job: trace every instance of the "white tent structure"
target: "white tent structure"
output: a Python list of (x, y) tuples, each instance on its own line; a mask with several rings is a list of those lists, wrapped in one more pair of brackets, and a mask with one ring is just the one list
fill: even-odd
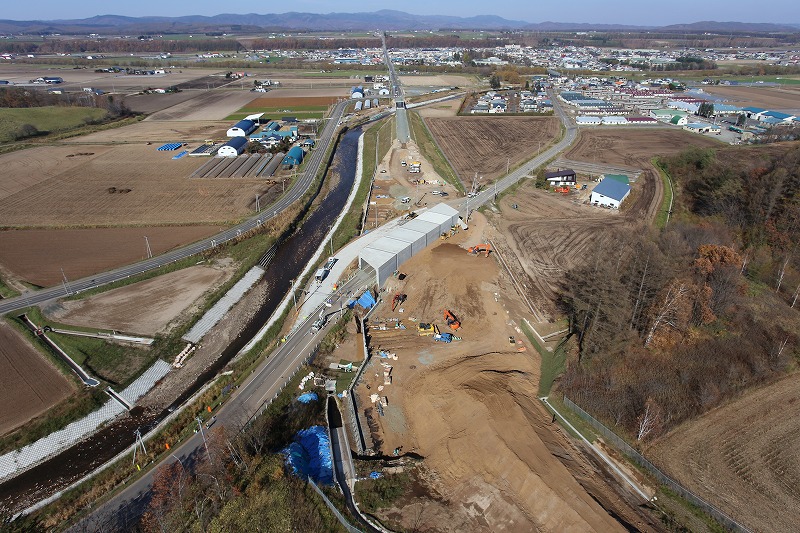
[(375, 273), (377, 286), (382, 286), (389, 277), (406, 261), (434, 242), (439, 240), (441, 234), (450, 230), (451, 226), (458, 223), (458, 211), (445, 204), (438, 205), (422, 213), (415, 219), (397, 227), (388, 232), (386, 236), (380, 238), (362, 250), (359, 256), (359, 268), (364, 269), (372, 269)]

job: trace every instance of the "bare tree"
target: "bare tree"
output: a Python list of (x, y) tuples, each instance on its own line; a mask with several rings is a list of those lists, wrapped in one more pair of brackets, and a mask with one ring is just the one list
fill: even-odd
[(641, 442), (649, 436), (658, 433), (662, 427), (663, 419), (662, 410), (652, 398), (648, 398), (645, 403), (644, 410), (637, 419), (637, 442)]

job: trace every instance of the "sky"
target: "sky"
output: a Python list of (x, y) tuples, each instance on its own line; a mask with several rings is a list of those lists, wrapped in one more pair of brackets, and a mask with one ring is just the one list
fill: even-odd
[(324, 0), (296, 0), (291, 3), (269, 2), (238, 3), (232, 4), (208, 0), (192, 0), (188, 2), (164, 2), (160, 0), (138, 0), (134, 2), (111, 2), (100, 0), (83, 0), (76, 2), (66, 2), (62, 0), (38, 0), (34, 2), (6, 2), (0, 19), (23, 20), (46, 20), (84, 18), (99, 15), (152, 16), (214, 15), (222, 13), (280, 13), (289, 11), (319, 13), (367, 11), (371, 12), (383, 9), (393, 9), (419, 15), (443, 14), (460, 16), (495, 15), (512, 20), (520, 20), (534, 23), (547, 21), (568, 22), (608, 23), (657, 26), (708, 20), (718, 21), (800, 23), (800, 11), (795, 0), (771, 0), (756, 2), (749, 0), (671, 0), (662, 4), (645, 0), (571, 0), (565, 1), (543, 0), (535, 1), (513, 0), (498, 4), (475, 0), (407, 0), (403, 2), (376, 0), (362, 3)]

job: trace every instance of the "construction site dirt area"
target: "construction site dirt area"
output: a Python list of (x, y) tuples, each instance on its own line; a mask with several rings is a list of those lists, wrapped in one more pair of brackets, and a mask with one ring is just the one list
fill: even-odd
[(567, 195), (535, 188), (532, 181), (527, 181), (513, 193), (502, 198), (499, 203), (500, 213), (490, 213), (489, 217), (496, 230), (493, 235), (493, 241), (506, 260), (509, 268), (519, 274), (527, 291), (527, 295), (535, 310), (534, 318), (539, 322), (554, 321), (559, 318), (556, 302), (563, 288), (563, 281), (571, 269), (578, 266), (590, 256), (590, 250), (600, 242), (611, 242), (611, 229), (621, 225), (634, 223), (645, 215), (648, 203), (655, 202), (655, 188), (652, 180), (644, 182), (641, 177), (635, 187), (640, 189), (638, 201), (643, 205), (626, 213), (589, 206), (578, 198), (579, 194), (576, 190)]
[(687, 488), (752, 530), (765, 532), (796, 531), (800, 520), (800, 457), (797, 452), (800, 441), (800, 417), (795, 415), (800, 398), (800, 375), (794, 373), (777, 382), (745, 392), (741, 397), (677, 428), (661, 439), (650, 451), (655, 463)]
[(225, 228), (221, 226), (160, 226), (156, 227), (70, 229), (33, 229), (0, 231), (0, 265), (15, 278), (42, 287), (46, 287), (84, 277), (148, 258), (148, 247), (152, 255), (157, 255), (215, 234)]
[[(382, 302), (371, 317), (368, 333), (373, 355), (356, 390), (362, 406), (366, 408), (372, 443), (388, 456), (396, 450), (422, 455), (427, 489), (437, 495), (434, 499), (408, 500), (408, 505), (386, 509), (381, 516), (411, 530), (419, 516), (419, 504), (436, 506), (440, 511), (427, 513), (424, 521), (431, 531), (622, 531), (621, 526), (588, 494), (554, 453), (570, 456), (571, 445), (557, 429), (536, 395), (540, 366), (537, 353), (519, 339), (524, 337), (508, 313), (519, 308), (518, 298), (491, 256), (468, 254), (465, 247), (483, 242), (484, 217), (476, 215), (468, 231), (459, 233), (419, 253), (401, 267), (405, 277), (388, 280)], [(440, 331), (458, 337), (449, 342), (436, 342), (433, 336), (417, 334), (420, 323), (434, 323)], [(444, 320), (448, 309), (462, 325), (457, 329), (448, 328)], [(407, 299), (391, 310), (394, 293), (407, 294)], [(406, 329), (395, 329), (398, 320)]]
[(754, 106), (777, 111), (800, 112), (800, 85), (787, 85), (778, 87), (767, 86), (763, 87), (723, 86), (714, 86), (704, 87), (705, 91), (711, 94), (727, 98), (729, 103), (742, 106)]
[[(260, 197), (263, 205), (267, 205), (280, 194), (280, 188), (262, 179), (246, 178), (231, 180), (192, 180), (188, 177), (206, 162), (207, 158), (183, 157), (177, 160), (172, 159), (173, 152), (156, 151), (157, 145), (126, 144), (109, 149), (105, 146), (82, 145), (73, 149), (76, 154), (93, 154), (79, 157), (83, 163), (62, 169), (56, 164), (48, 163), (48, 176), (0, 200), (3, 226), (45, 227), (142, 225), (226, 224), (254, 214), (256, 195)], [(27, 160), (28, 149), (0, 156), (0, 166)], [(1, 184), (9, 178), (0, 178)]]
[(42, 354), (35, 349), (24, 337), (5, 321), (0, 320), (0, 406), (0, 435), (4, 435), (39, 415), (68, 396), (74, 389), (73, 384)]
[(560, 132), (560, 121), (554, 117), (495, 117), (482, 117), (426, 118), (425, 122), (433, 135), (435, 140), (463, 183), (471, 183), (475, 175), (491, 181), (535, 156), (537, 152), (546, 148)]
[(65, 324), (147, 335), (153, 335), (165, 332), (170, 324), (183, 313), (190, 314), (203, 294), (224, 282), (233, 272), (229, 264), (214, 263), (209, 265), (198, 265), (78, 300), (56, 302), (43, 309), (48, 318)]
[(420, 116), (424, 118), (443, 117), (455, 117), (460, 109), (461, 103), (461, 99), (454, 99), (446, 101), (428, 104), (416, 109)]

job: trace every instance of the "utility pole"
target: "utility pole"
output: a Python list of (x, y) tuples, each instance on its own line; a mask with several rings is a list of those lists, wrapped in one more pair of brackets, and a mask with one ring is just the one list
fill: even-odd
[(198, 416), (196, 419), (204, 444), (209, 460), (211, 463), (211, 458), (210, 453), (208, 449), (206, 438), (203, 430), (202, 419)]
[(69, 296), (69, 292), (67, 288), (67, 285), (68, 281), (64, 272), (63, 268), (60, 268), (62, 275), (62, 281), (65, 292), (66, 295)]
[(257, 213), (261, 211), (260, 210), (259, 196), (257, 193), (255, 197), (256, 205), (256, 209)]
[(330, 228), (331, 233), (330, 244), (330, 255), (331, 257), (334, 255), (333, 248), (333, 236), (334, 238), (333, 229), (333, 225), (331, 225)]
[(510, 165), (510, 158), (511, 157), (507, 158), (507, 168), (506, 175), (510, 174), (509, 173)]
[(296, 293), (295, 284), (295, 280), (290, 280), (291, 284), (291, 290), (294, 304), (295, 312), (297, 309)]
[(146, 247), (147, 257), (148, 259), (153, 257), (149, 241), (147, 236), (144, 236), (145, 244), (146, 242)]
[(134, 452), (132, 462), (132, 464), (135, 464), (137, 450), (141, 447), (143, 455), (146, 455), (147, 453), (141, 434), (139, 427), (134, 433), (136, 438), (135, 443)]

